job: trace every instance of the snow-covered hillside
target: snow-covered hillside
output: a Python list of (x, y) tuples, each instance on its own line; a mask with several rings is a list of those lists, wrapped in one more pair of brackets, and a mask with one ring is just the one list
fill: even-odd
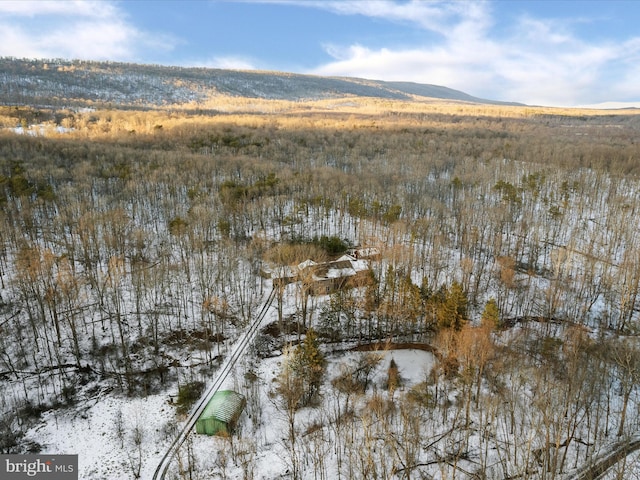
[(226, 95), (239, 97), (297, 101), (349, 97), (369, 97), (389, 99), (409, 99), (415, 96), (479, 103), (500, 103), (473, 97), (465, 93), (441, 86), (396, 82), (388, 82), (350, 78), (335, 78), (276, 72), (243, 71), (197, 68), (185, 68), (103, 62), (70, 61), (58, 59), (46, 60), (24, 60), (1, 58), (0, 63), (0, 103), (11, 105), (19, 104), (44, 105), (69, 105), (92, 104), (147, 107), (175, 105), (202, 102), (218, 95)]

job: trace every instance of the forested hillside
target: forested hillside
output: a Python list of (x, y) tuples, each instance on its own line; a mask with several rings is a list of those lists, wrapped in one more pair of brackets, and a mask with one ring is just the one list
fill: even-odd
[[(197, 448), (187, 448), (172, 472), (173, 478), (406, 478), (562, 478), (597, 461), (603, 453), (633, 440), (639, 433), (640, 347), (637, 342), (640, 245), (638, 241), (640, 118), (634, 111), (596, 112), (357, 97), (300, 102), (221, 97), (204, 107), (154, 110), (7, 106), (0, 110), (0, 452), (57, 451), (56, 445), (42, 440), (46, 427), (72, 411), (78, 421), (107, 399), (162, 398), (166, 422), (154, 430), (139, 423), (112, 420), (102, 438), (118, 447), (114, 457), (123, 459), (110, 472), (88, 470), (92, 453), (81, 451), (82, 478), (145, 478), (193, 402), (274, 286), (264, 267), (338, 258), (350, 247), (375, 247), (382, 255), (371, 263), (367, 285), (317, 297), (295, 284), (279, 289), (277, 319), (261, 333), (242, 367), (237, 386), (249, 400), (237, 434), (201, 448), (217, 453), (204, 459)], [(341, 352), (370, 348), (372, 343), (433, 351), (434, 367), (411, 383), (374, 353), (343, 357)], [(618, 467), (622, 479), (635, 468), (632, 461)], [(372, 381), (375, 369), (384, 371), (385, 382)]]
[(165, 106), (182, 106), (188, 103), (199, 104), (221, 96), (297, 101), (352, 97), (364, 97), (407, 100), (417, 97), (424, 97), (484, 103), (501, 103), (476, 98), (462, 92), (441, 86), (403, 82), (389, 82), (341, 77), (326, 77), (278, 72), (245, 71), (204, 68), (189, 68), (87, 61), (71, 61), (60, 59), (39, 60), (0, 58), (0, 98), (6, 103), (13, 105), (79, 106), (88, 104), (102, 106), (117, 105), (121, 107), (155, 108)]

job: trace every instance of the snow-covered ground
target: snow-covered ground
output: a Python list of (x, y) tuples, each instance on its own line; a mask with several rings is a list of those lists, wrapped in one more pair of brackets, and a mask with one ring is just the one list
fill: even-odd
[[(175, 461), (172, 472), (192, 470), (196, 478), (278, 478), (291, 476), (295, 466), (298, 478), (369, 477), (368, 461), (381, 468), (395, 468), (403, 454), (423, 466), (425, 475), (445, 479), (459, 468), (477, 471), (486, 467), (489, 478), (504, 478), (506, 472), (536, 472), (544, 452), (542, 440), (553, 426), (542, 423), (555, 411), (544, 410), (545, 395), (560, 404), (561, 380), (547, 390), (544, 381), (537, 382), (536, 392), (529, 381), (538, 373), (531, 365), (546, 363), (535, 355), (563, 358), (567, 331), (556, 322), (528, 329), (518, 324), (508, 333), (496, 335), (496, 345), (507, 348), (512, 340), (534, 333), (522, 342), (523, 352), (534, 359), (520, 371), (501, 366), (509, 375), (483, 382), (478, 392), (486, 403), (477, 411), (473, 409), (475, 392), (459, 378), (443, 379), (420, 390), (424, 401), (414, 418), (420, 429), (420, 446), (416, 452), (381, 452), (399, 438), (411, 438), (412, 433), (398, 409), (409, 391), (422, 383), (434, 382), (428, 374), (436, 363), (432, 354), (417, 350), (384, 351), (366, 392), (351, 396), (338, 392), (330, 382), (367, 354), (347, 351), (333, 352), (333, 345), (324, 346), (328, 364), (319, 404), (295, 412), (293, 440), (286, 413), (283, 409), (274, 385), (284, 358), (280, 348), (264, 359), (251, 352), (239, 363), (225, 386), (243, 393), (249, 400), (236, 437), (225, 439), (191, 435)], [(337, 210), (315, 217), (297, 212), (292, 201), (283, 214), (298, 216), (290, 231), (301, 236), (332, 232), (346, 238), (387, 238), (387, 263), (374, 267), (383, 282), (387, 266), (404, 267), (401, 255), (410, 251), (411, 279), (420, 286), (421, 275), (430, 275), (434, 289), (453, 280), (463, 280), (463, 260), (470, 266), (466, 283), (472, 286), (477, 279), (478, 303), (469, 306), (471, 319), (477, 324), (484, 301), (493, 296), (500, 299), (502, 312), (511, 317), (540, 315), (580, 320), (594, 339), (607, 318), (615, 320), (626, 301), (626, 291), (611, 288), (608, 296), (588, 288), (602, 281), (612, 282), (623, 273), (633, 282), (633, 266), (633, 238), (614, 239), (613, 229), (595, 224), (599, 212), (606, 217), (607, 207), (600, 198), (589, 203), (577, 196), (570, 198), (564, 218), (548, 221), (556, 227), (556, 235), (547, 241), (547, 231), (526, 232), (538, 238), (536, 254), (522, 246), (521, 259), (531, 261), (530, 270), (511, 264), (512, 281), (504, 280), (509, 269), (497, 258), (479, 249), (472, 254), (485, 262), (484, 270), (476, 270), (470, 253), (450, 246), (439, 246), (399, 230), (391, 234), (383, 224), (369, 225)], [(177, 382), (172, 380), (162, 387), (164, 391), (142, 399), (103, 389), (80, 388), (72, 406), (52, 408), (44, 412), (25, 436), (49, 453), (79, 453), (81, 479), (151, 478), (160, 459), (182, 424), (168, 398), (177, 392)], [(168, 309), (159, 319), (168, 323), (166, 334), (201, 326), (206, 321), (202, 309), (203, 297), (178, 273), (145, 299), (150, 310), (162, 311), (163, 304), (152, 299), (180, 305), (178, 315)], [(611, 373), (606, 399), (598, 398), (600, 415), (592, 423), (612, 430), (621, 419), (621, 382)], [(173, 358), (211, 383), (217, 372), (199, 368), (215, 351), (199, 351), (184, 341)], [(122, 312), (135, 312), (134, 291), (129, 278), (107, 285), (112, 265), (100, 265), (104, 289), (109, 287)], [(105, 320), (104, 312), (88, 309), (85, 331), (98, 329), (97, 346), (115, 347), (114, 329), (95, 327)], [(516, 246), (524, 237), (513, 220), (504, 232), (485, 232), (486, 241)], [(238, 285), (248, 284), (249, 270), (224, 265), (218, 271), (201, 269), (203, 286), (223, 270), (233, 271)], [(398, 365), (403, 384), (392, 396), (384, 389), (387, 369), (392, 358)], [(34, 387), (29, 393), (46, 405), (49, 392), (33, 380), (13, 384), (11, 394), (21, 399), (19, 389), (25, 385)], [(299, 295), (294, 284), (285, 293), (284, 317), (299, 314)], [(579, 466), (581, 443), (575, 438), (567, 455), (567, 469)], [(637, 429), (638, 398), (635, 390), (630, 397), (628, 429)], [(634, 184), (620, 181), (616, 191), (625, 200), (633, 202)], [(312, 298), (309, 316), (316, 322), (327, 297)], [(546, 215), (548, 206), (540, 202), (528, 209), (528, 216)], [(228, 341), (220, 353), (228, 355), (237, 331), (226, 331)], [(597, 433), (601, 452), (616, 439)], [(214, 254), (201, 256), (202, 265), (210, 266), (221, 259)], [(192, 257), (175, 243), (169, 257)], [(380, 411), (381, 400), (393, 400), (392, 408)], [(488, 188), (485, 202), (501, 202)], [(89, 334), (80, 340), (86, 352), (91, 348)], [(622, 221), (634, 226), (638, 219), (628, 214)], [(576, 430), (593, 433), (591, 421)], [(574, 280), (583, 280), (584, 290), (574, 290)], [(8, 286), (2, 298), (18, 297)], [(127, 332), (137, 333), (133, 314)], [(557, 434), (557, 444), (566, 440), (564, 429)], [(505, 393), (513, 395), (507, 401), (493, 392)], [(236, 297), (231, 308), (244, 304)], [(452, 460), (452, 451), (465, 453)], [(92, 299), (88, 286), (82, 294)], [(373, 457), (361, 456), (367, 448)], [(561, 426), (566, 416), (555, 418)], [(279, 239), (271, 230), (268, 238)], [(269, 320), (276, 322), (275, 311)]]
[[(250, 390), (262, 400), (259, 407), (261, 420), (257, 426), (248, 415), (258, 411), (249, 407), (241, 418), (237, 436), (233, 442), (253, 452), (250, 467), (252, 474), (251, 478), (258, 480), (268, 480), (278, 478), (287, 478), (286, 473), (290, 468), (286, 443), (287, 421), (286, 415), (278, 405), (278, 400), (275, 396), (275, 381), (281, 369), (283, 357), (279, 356), (262, 360), (256, 371), (258, 385), (251, 388), (248, 384), (237, 377), (227, 383), (226, 387), (244, 392)], [(434, 363), (434, 358), (431, 353), (419, 350), (397, 350), (375, 353), (380, 356), (380, 362), (372, 375), (373, 386), (383, 392), (390, 360), (393, 358), (397, 364), (402, 381), (402, 390), (408, 389), (424, 380)], [(205, 478), (222, 478), (222, 463), (229, 462), (224, 467), (229, 478), (244, 478), (249, 466), (234, 465), (230, 458), (230, 441), (224, 438), (203, 436), (194, 434), (192, 438), (192, 446), (198, 466)], [(340, 374), (341, 365), (352, 364), (368, 353), (358, 352), (349, 352), (328, 355), (325, 391), (331, 389), (330, 381)], [(296, 421), (301, 430), (301, 436), (314, 425), (322, 423), (326, 420), (323, 407), (305, 408), (296, 413)], [(320, 473), (308, 471), (303, 478), (313, 478)], [(300, 448), (304, 451), (304, 438)], [(335, 465), (328, 470), (335, 471)]]
[(34, 124), (26, 127), (22, 126), (18, 126), (11, 129), (14, 133), (21, 135), (38, 136), (46, 136), (52, 134), (63, 134), (72, 132), (74, 130), (71, 128), (67, 128), (60, 125), (48, 124)]
[(45, 453), (60, 454), (78, 454), (79, 479), (113, 479), (134, 478), (139, 470), (139, 478), (151, 478), (156, 467), (155, 460), (163, 453), (163, 449), (173, 434), (172, 425), (175, 421), (175, 407), (168, 403), (169, 399), (166, 394), (151, 395), (145, 398), (130, 398), (106, 393), (79, 403), (75, 407), (44, 412), (40, 422), (28, 432), (27, 437), (41, 444)]
[[(55, 409), (44, 412), (36, 425), (27, 432), (26, 439), (39, 443), (46, 453), (79, 454), (79, 474), (82, 479), (106, 480), (128, 478), (150, 479), (181, 425), (181, 420), (176, 414), (176, 409), (167, 391), (142, 398), (132, 398), (109, 391), (94, 391), (89, 384), (85, 390), (92, 392), (91, 396), (78, 395), (78, 401), (71, 407)], [(224, 469), (229, 478), (243, 478), (243, 469), (252, 468), (252, 479), (274, 479), (286, 473), (288, 453), (283, 441), (286, 419), (275, 397), (275, 379), (279, 375), (284, 356), (276, 351), (276, 356), (258, 360), (251, 353), (238, 363), (221, 388), (237, 390), (248, 397), (260, 398), (259, 405), (249, 406), (241, 418), (235, 448), (245, 448), (252, 453), (251, 465), (243, 467), (233, 464), (229, 440), (217, 437), (209, 437), (192, 433), (170, 471), (174, 473), (188, 464), (193, 464), (199, 475), (221, 476)], [(392, 358), (398, 366), (401, 382), (398, 394), (425, 380), (434, 363), (433, 354), (420, 350), (394, 350), (372, 353), (379, 357), (379, 363), (371, 375), (372, 389), (383, 391), (389, 364)], [(335, 353), (326, 348), (327, 362), (325, 392), (332, 390), (331, 380), (338, 376), (343, 366), (355, 364), (362, 357), (371, 353), (346, 351)], [(306, 408), (297, 413), (297, 421), (301, 426), (323, 421), (319, 408)], [(285, 313), (294, 313), (295, 303), (290, 296), (284, 307)], [(250, 371), (255, 374), (254, 380), (249, 381), (246, 374)], [(275, 321), (273, 307), (267, 322)], [(167, 390), (176, 393), (177, 384)], [(260, 419), (251, 416), (259, 415)]]

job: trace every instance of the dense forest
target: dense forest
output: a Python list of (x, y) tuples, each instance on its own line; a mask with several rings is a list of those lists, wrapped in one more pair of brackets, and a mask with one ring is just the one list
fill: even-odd
[[(243, 365), (249, 403), (238, 438), (220, 442), (213, 466), (188, 449), (173, 472), (175, 478), (260, 478), (255, 452), (280, 448), (284, 478), (565, 478), (596, 462), (604, 452), (632, 443), (640, 432), (640, 385), (639, 306), (640, 116), (632, 110), (602, 112), (353, 97), (297, 102), (219, 96), (184, 108), (135, 109), (5, 106), (0, 114), (0, 452), (45, 451), (33, 431), (47, 412), (69, 409), (106, 395), (132, 400), (170, 392), (176, 406), (160, 440), (122, 423), (116, 430), (125, 450), (136, 453), (154, 440), (165, 445), (184, 414), (275, 285), (264, 273), (264, 265), (294, 266), (308, 259), (334, 259), (354, 247), (376, 247), (381, 259), (371, 263), (367, 285), (317, 297), (294, 285), (280, 290), (277, 322), (260, 334)], [(382, 360), (374, 353), (363, 354), (357, 362), (341, 362), (337, 352), (373, 344), (414, 345), (434, 353), (435, 365), (420, 383), (403, 388), (394, 365), (384, 365), (387, 382), (374, 386), (370, 375)], [(266, 440), (264, 405), (272, 405), (285, 427), (276, 447)], [(260, 387), (259, 364), (275, 356), (281, 360), (273, 380)], [(142, 457), (129, 453), (125, 477), (140, 478)], [(616, 464), (618, 478), (630, 478), (633, 462)], [(340, 366), (340, 375), (330, 375), (329, 362)]]

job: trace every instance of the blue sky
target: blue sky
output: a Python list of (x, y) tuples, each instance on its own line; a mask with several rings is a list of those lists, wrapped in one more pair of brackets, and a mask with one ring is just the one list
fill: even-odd
[(571, 106), (616, 102), (640, 105), (640, 0), (542, 1), (497, 0), (493, 1), (379, 0), (261, 0), (232, 1), (212, 0), (126, 0), (114, 1), (64, 0), (60, 1), (0, 0), (0, 56), (105, 60), (184, 66), (270, 70), (312, 74), (416, 82), (448, 86), (478, 97), (540, 105)]

